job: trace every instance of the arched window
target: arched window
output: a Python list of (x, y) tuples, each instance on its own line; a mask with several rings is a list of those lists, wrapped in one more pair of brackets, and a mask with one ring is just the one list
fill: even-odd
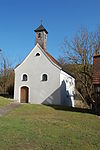
[(43, 74), (42, 77), (42, 81), (47, 81), (47, 74)]
[(36, 53), (36, 56), (40, 56), (40, 53)]
[(27, 77), (28, 78), (26, 74), (23, 74), (22, 82), (23, 81), (27, 81)]

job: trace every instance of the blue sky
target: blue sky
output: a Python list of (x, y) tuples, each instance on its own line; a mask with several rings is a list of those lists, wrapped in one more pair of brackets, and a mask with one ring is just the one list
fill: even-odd
[(2, 49), (2, 53), (8, 57), (10, 63), (14, 66), (24, 59), (34, 46), (35, 39), (35, 35), (34, 30), (35, 29), (40, 25), (40, 20), (42, 17), (44, 27), (48, 30), (47, 49), (50, 54), (57, 59), (61, 52), (61, 48), (63, 41), (66, 36), (70, 39), (72, 39), (81, 26), (83, 25), (90, 31), (95, 31), (100, 24), (100, 0), (0, 0), (0, 48)]

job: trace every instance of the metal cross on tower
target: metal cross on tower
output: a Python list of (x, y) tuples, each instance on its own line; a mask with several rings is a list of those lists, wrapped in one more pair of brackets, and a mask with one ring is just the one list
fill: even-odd
[(43, 21), (41, 18), (40, 21), (41, 25)]

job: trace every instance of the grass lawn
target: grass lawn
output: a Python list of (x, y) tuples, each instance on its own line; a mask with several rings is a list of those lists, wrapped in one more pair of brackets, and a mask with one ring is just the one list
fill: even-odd
[(0, 96), (0, 108), (1, 108), (11, 103), (12, 101), (11, 100)]
[(60, 111), (58, 107), (53, 108), (48, 106), (38, 105), (25, 104), (21, 104), (21, 106), (4, 116), (0, 117), (0, 150), (100, 150), (100, 118), (97, 116), (92, 114), (79, 112), (73, 112), (66, 109), (67, 110), (61, 110)]

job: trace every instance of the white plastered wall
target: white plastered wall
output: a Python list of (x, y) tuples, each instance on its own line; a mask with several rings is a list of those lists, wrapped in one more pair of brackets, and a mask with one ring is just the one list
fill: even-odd
[(61, 70), (60, 76), (60, 80), (61, 92), (61, 101), (62, 105), (66, 105), (74, 107), (74, 100), (75, 86), (75, 79), (73, 77)]
[[(26, 86), (29, 87), (29, 101), (30, 103), (39, 104), (43, 103), (50, 104), (55, 104), (59, 105), (60, 103), (60, 69), (52, 63), (48, 59), (45, 55), (43, 51), (39, 45), (38, 43), (35, 47), (26, 58), (15, 70), (15, 82), (14, 95), (14, 99), (19, 101), (20, 103), (20, 90), (22, 86)], [(47, 74), (48, 76), (48, 80), (45, 82), (41, 81), (41, 75), (43, 74)], [(24, 72), (25, 73), (28, 75), (28, 81), (22, 81), (21, 78)], [(36, 56), (36, 53), (40, 53), (40, 56)]]

